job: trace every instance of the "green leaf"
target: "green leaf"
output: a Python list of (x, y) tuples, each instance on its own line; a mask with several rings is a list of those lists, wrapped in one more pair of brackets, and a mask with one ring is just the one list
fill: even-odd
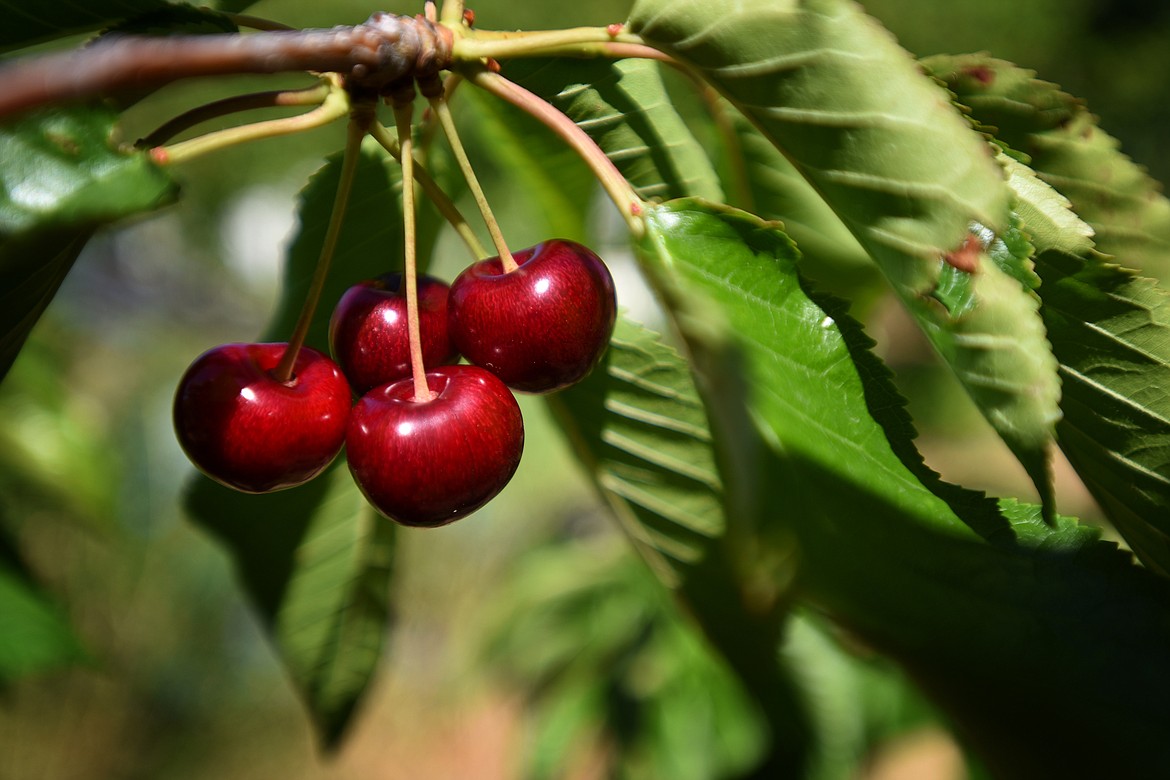
[[(773, 500), (761, 509), (761, 543), (786, 539), (798, 565), (796, 597), (811, 603), (904, 667), (947, 713), (992, 769), (1005, 777), (1142, 772), (1142, 767), (1170, 765), (1157, 711), (1170, 686), (1158, 660), (1170, 636), (1170, 589), (1088, 528), (1061, 518), (1049, 527), (1036, 508), (987, 499), (942, 482), (924, 467), (910, 440), (912, 432), (887, 372), (868, 351), (868, 342), (838, 303), (806, 293), (788, 239), (754, 217), (687, 200), (648, 210), (648, 235), (640, 247), (645, 264), (673, 312), (697, 367), (712, 419), (741, 418), (752, 423), (764, 448), (755, 465)], [(750, 440), (715, 437), (717, 452), (751, 446)], [(1141, 677), (1122, 688), (1108, 672), (1120, 667)], [(743, 393), (722, 380), (734, 365), (743, 373)]]
[[(1058, 411), (1059, 384), (1034, 295), (1005, 279), (983, 251), (974, 253), (978, 278), (958, 279), (943, 258), (964, 248), (971, 233), (982, 235), (982, 249), (1009, 232), (1010, 193), (986, 143), (884, 29), (847, 0), (824, 0), (794, 5), (755, 0), (733, 4), (639, 0), (631, 13), (630, 30), (694, 67), (713, 84), (794, 164), (874, 259), (992, 425), (1026, 467), (1044, 498), (1051, 496), (1046, 457)], [(960, 311), (932, 304), (941, 285), (962, 284), (967, 305)]]
[(725, 530), (722, 480), (714, 458), (706, 415), (685, 363), (675, 350), (661, 343), (658, 335), (622, 317), (619, 321), (602, 366), (578, 385), (547, 399), (559, 421), (571, 434), (571, 441), (588, 446), (591, 471), (607, 493), (620, 498), (618, 520), (652, 568), (670, 587), (678, 586), (688, 569), (708, 557)]
[(585, 752), (595, 744), (607, 745), (613, 754), (608, 777), (720, 778), (752, 768), (762, 755), (765, 734), (748, 696), (728, 670), (681, 619), (661, 587), (636, 559), (607, 540), (539, 548), (521, 561), (496, 603), (487, 655), (490, 662), (533, 699), (534, 732), (526, 777), (559, 777), (567, 756)]
[(1019, 194), (1026, 229), (1036, 235), (1037, 268), (1042, 277), (1043, 314), (1061, 369), (1064, 387), (1064, 418), (1058, 429), (1061, 447), (1113, 523), (1147, 565), (1165, 575), (1170, 574), (1170, 401), (1159, 389), (1170, 386), (1170, 297), (1152, 281), (1114, 264), (1092, 250), (1091, 228), (1073, 215), (1066, 200), (1018, 163), (1009, 163), (1013, 186)]
[(547, 100), (568, 116), (592, 137), (635, 188), (640, 197), (647, 199), (694, 195), (719, 200), (722, 196), (721, 187), (709, 159), (669, 100), (656, 64), (647, 60), (633, 59), (615, 62), (599, 60), (579, 61), (519, 61), (509, 64), (508, 76)]
[(1034, 72), (985, 55), (927, 57), (922, 64), (954, 92), (958, 101), (970, 109), (974, 118), (1015, 151), (1026, 153), (1029, 164), (1041, 178), (1070, 200), (1074, 211), (1093, 228), (1097, 249), (1122, 263), (1162, 277), (1170, 272), (1170, 202), (1147, 172), (1120, 151), (1118, 141), (1102, 130), (1083, 102), (1060, 90), (1056, 85), (1036, 79)]
[(175, 186), (152, 162), (145, 153), (123, 150), (115, 139), (115, 115), (102, 109), (81, 108), (40, 112), (0, 126), (0, 334), (0, 379), (6, 374), (35, 322), (46, 307), (87, 240), (99, 226), (130, 215), (154, 209), (175, 198)]
[(1053, 355), (1039, 311), (1041, 299), (1031, 290), (1038, 282), (1031, 262), (1032, 247), (1014, 222), (1000, 236), (983, 236), (988, 244), (977, 253), (973, 273), (942, 262), (937, 287), (927, 296), (905, 301), (935, 348), (947, 361), (983, 413), (1028, 472), (1050, 514), (1055, 510), (1049, 448), (1060, 416), (1060, 386), (1057, 376), (1057, 360)]
[(736, 477), (729, 493), (714, 454), (709, 423), (686, 362), (654, 333), (621, 318), (602, 365), (582, 382), (549, 398), (549, 405), (629, 537), (660, 579), (678, 592), (760, 705), (771, 726), (773, 744), (766, 768), (782, 777), (805, 765), (815, 745), (800, 693), (776, 658), (786, 604), (782, 597), (791, 572), (789, 559), (757, 545), (750, 535), (732, 525), (728, 507), (745, 508), (757, 500), (759, 486)]
[(837, 216), (791, 162), (740, 114), (732, 108), (734, 114), (728, 118), (737, 148), (744, 170), (746, 192), (740, 193), (734, 187), (727, 190), (736, 196), (728, 198), (727, 203), (764, 218), (783, 221), (785, 232), (796, 242), (803, 257), (819, 263), (832, 262), (836, 266), (869, 265), (869, 256)]
[(119, 147), (115, 129), (116, 114), (99, 108), (49, 109), (0, 126), (0, 240), (10, 240), (40, 231), (95, 226), (160, 205), (174, 195), (174, 184), (150, 160), (148, 154)]
[(366, 503), (343, 465), (335, 465), (329, 472), (300, 487), (263, 495), (240, 494), (199, 476), (185, 498), (189, 514), (229, 549), (247, 593), (256, 607), (297, 690), (305, 702), (326, 748), (338, 746), (376, 669), (391, 616), (388, 600), (395, 542), (394, 526), (380, 517)]
[(162, 3), (159, 7), (131, 17), (107, 30), (103, 31), (103, 35), (144, 35), (205, 34), (239, 33), (239, 28), (228, 16), (213, 9), (182, 4)]
[(82, 660), (86, 654), (61, 609), (35, 586), (24, 569), (5, 527), (0, 523), (0, 687), (18, 678)]
[[(347, 209), (328, 278), (306, 340), (307, 345), (328, 353), (328, 324), (333, 306), (351, 285), (383, 273), (402, 270), (404, 247), (401, 207), (401, 168), (373, 139), (365, 139)], [(319, 257), (340, 176), (341, 153), (331, 155), (325, 166), (315, 173), (300, 197), (300, 227), (291, 246), (284, 276), (284, 286), (278, 309), (265, 332), (265, 340), (287, 340), (293, 330)], [(419, 211), (417, 223), (419, 265), (425, 267), (442, 222), (432, 207), (426, 204)]]
[(167, 8), (169, 4), (163, 0), (88, 0), (84, 3), (66, 2), (59, 0), (41, 0), (31, 3), (20, 0), (0, 0), (0, 14), (6, 22), (0, 29), (0, 52), (42, 41), (96, 29), (145, 13)]

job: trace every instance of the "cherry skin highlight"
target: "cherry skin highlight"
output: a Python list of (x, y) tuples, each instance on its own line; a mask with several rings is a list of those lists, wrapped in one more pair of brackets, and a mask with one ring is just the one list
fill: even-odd
[(499, 493), (515, 473), (523, 451), (524, 433), (520, 409), (508, 388), (497, 377), (473, 365), (441, 366), (427, 372), (426, 379), (434, 398), (424, 401), (415, 400), (413, 379), (408, 378), (376, 388), (363, 395), (352, 411), (346, 437), (346, 453), (352, 476), (369, 502), (384, 515), (403, 525), (422, 527), (439, 527), (474, 512)]
[[(388, 273), (350, 287), (339, 300), (331, 317), (329, 329), (330, 349), (356, 394), (360, 395), (372, 388), (411, 375), (404, 278), (400, 273)], [(435, 366), (456, 362), (458, 355), (448, 336), (448, 286), (440, 280), (421, 275), (418, 279), (420, 333), (424, 365)]]
[(293, 366), (293, 378), (285, 384), (271, 375), (286, 350), (286, 343), (254, 344), (235, 343), (217, 346), (198, 357), (181, 377), (174, 400), (173, 417), (178, 442), (195, 466), (217, 482), (244, 492), (263, 493), (296, 486), (313, 478), (332, 462), (342, 446), (352, 401), (350, 388), (338, 366), (321, 352), (302, 347)]
[(491, 371), (515, 390), (533, 393), (549, 393), (580, 381), (597, 365), (607, 346), (616, 320), (616, 297), (613, 279), (603, 261), (586, 246), (557, 238), (513, 254), (520, 268), (506, 274), (498, 256), (473, 264), (462, 272), (451, 285), (448, 307), (450, 335), (458, 351), (473, 363)]

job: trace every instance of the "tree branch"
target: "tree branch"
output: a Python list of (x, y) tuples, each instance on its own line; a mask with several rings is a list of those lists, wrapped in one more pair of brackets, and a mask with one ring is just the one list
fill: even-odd
[(450, 30), (419, 17), (399, 16), (378, 12), (362, 25), (325, 30), (265, 31), (247, 35), (236, 34), (164, 37), (108, 36), (81, 50), (16, 61), (0, 68), (0, 119), (45, 105), (96, 98), (128, 90), (162, 86), (184, 78), (232, 74), (304, 71), (341, 73), (349, 89), (382, 95), (403, 79), (432, 76), (449, 65), (452, 40)]

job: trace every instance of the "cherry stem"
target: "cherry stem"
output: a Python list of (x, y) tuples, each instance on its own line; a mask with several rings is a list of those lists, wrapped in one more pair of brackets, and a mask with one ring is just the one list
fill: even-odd
[(660, 59), (666, 56), (644, 43), (640, 36), (603, 27), (580, 27), (560, 30), (540, 31), (514, 31), (508, 32), (476, 31), (458, 40), (452, 51), (453, 59), (464, 61), (481, 61), (485, 59), (501, 59), (531, 56), (548, 56), (552, 55), (590, 57), (605, 54), (605, 44), (621, 44), (637, 46), (637, 54), (629, 54), (621, 56), (640, 56)]
[(446, 100), (440, 97), (430, 99), (431, 108), (438, 119), (481, 214), (502, 264), (505, 273), (509, 273), (517, 269), (518, 265), (509, 250), (482, 188), (476, 176), (459, 137)]
[(640, 237), (645, 229), (641, 215), (645, 208), (645, 203), (613, 163), (589, 136), (568, 117), (542, 98), (499, 75), (481, 67), (464, 74), (468, 81), (523, 110), (539, 120), (573, 148), (588, 165), (618, 209), (634, 237)]
[(374, 105), (363, 103), (354, 106), (348, 123), (346, 140), (338, 184), (327, 229), (312, 280), (292, 335), (279, 363), (273, 371), (274, 379), (287, 384), (293, 377), (293, 367), (306, 338), (319, 302), (336, 248), (360, 157), (361, 143), (374, 117)]
[[(451, 199), (432, 178), (426, 168), (415, 161), (412, 167), (414, 178), (422, 187), (427, 196), (460, 237), (476, 261), (486, 258), (489, 254), (474, 233), (470, 225)], [(381, 123), (375, 122), (370, 129), (371, 136), (392, 156), (401, 163), (402, 153), (398, 142)]]
[(463, 0), (444, 0), (440, 15), (440, 19), (443, 24), (450, 27), (459, 27), (463, 25), (464, 5)]
[(203, 122), (238, 112), (275, 107), (320, 105), (328, 98), (331, 88), (327, 83), (299, 90), (269, 91), (234, 96), (191, 109), (168, 121), (138, 142), (137, 147), (151, 148), (165, 143), (175, 136)]
[(157, 162), (172, 164), (186, 161), (211, 152), (250, 141), (292, 134), (323, 126), (344, 117), (350, 110), (349, 96), (341, 89), (330, 89), (318, 108), (297, 116), (248, 124), (210, 133), (166, 147), (158, 147), (154, 154)]
[(401, 155), (400, 159), (403, 173), (402, 206), (405, 246), (404, 271), (406, 286), (407, 320), (410, 357), (414, 389), (414, 402), (426, 402), (432, 400), (435, 395), (428, 386), (422, 352), (418, 305), (414, 183), (414, 169), (412, 127), (413, 102), (396, 102), (393, 108)]

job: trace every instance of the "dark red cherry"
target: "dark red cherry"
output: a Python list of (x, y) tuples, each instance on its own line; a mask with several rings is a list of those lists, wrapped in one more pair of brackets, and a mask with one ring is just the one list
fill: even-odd
[[(405, 286), (402, 274), (389, 273), (350, 287), (336, 305), (330, 321), (329, 337), (331, 351), (357, 395), (361, 395), (369, 389), (411, 375), (410, 363)], [(428, 367), (455, 362), (459, 356), (448, 336), (447, 319), (448, 286), (440, 280), (421, 275), (418, 279), (420, 334), (424, 363)]]
[(173, 417), (178, 441), (194, 465), (214, 480), (241, 491), (259, 493), (288, 488), (308, 481), (327, 467), (341, 449), (352, 402), (350, 388), (338, 366), (322, 353), (302, 347), (294, 364), (292, 380), (280, 383), (272, 374), (288, 346), (282, 343), (258, 344), (233, 343), (215, 347), (197, 358), (181, 377), (174, 400)]
[(426, 373), (428, 386), (435, 395), (430, 401), (415, 401), (413, 378), (374, 388), (359, 400), (351, 415), (346, 438), (346, 454), (353, 477), (368, 500), (378, 511), (403, 525), (433, 527), (444, 525), (475, 511), (496, 495), (512, 477), (521, 459), (524, 438), (522, 417), (514, 396), (498, 378), (476, 366), (456, 365), (435, 368)]
[(534, 393), (552, 392), (582, 380), (601, 359), (613, 331), (616, 315), (616, 297), (612, 277), (602, 260), (585, 246), (557, 238), (513, 254), (520, 267), (507, 274), (499, 257), (477, 262), (463, 271), (451, 285), (448, 307), (450, 336), (456, 347), (470, 362), (488, 369), (513, 389)]

